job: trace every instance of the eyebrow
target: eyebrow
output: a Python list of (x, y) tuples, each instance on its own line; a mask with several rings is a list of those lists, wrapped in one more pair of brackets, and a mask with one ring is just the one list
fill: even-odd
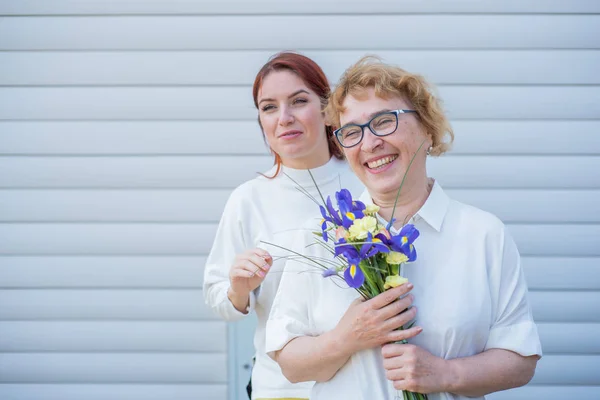
[[(370, 121), (376, 115), (381, 113), (393, 111), (392, 109), (383, 109), (373, 112), (367, 116), (367, 120), (369, 120)], [(360, 125), (359, 123), (354, 120), (352, 120), (341, 127), (344, 127), (350, 125)]]
[[(288, 99), (292, 98), (301, 93), (310, 94), (307, 90), (303, 89), (300, 89), (288, 96)], [(275, 99), (269, 98), (263, 98), (265, 99), (261, 99), (258, 104), (261, 104), (262, 102), (269, 101), (275, 101)]]

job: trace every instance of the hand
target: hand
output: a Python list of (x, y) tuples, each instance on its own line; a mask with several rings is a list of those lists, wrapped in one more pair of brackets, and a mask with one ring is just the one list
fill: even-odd
[(237, 255), (230, 270), (229, 279), (230, 277), (230, 287), (228, 293), (228, 297), (239, 311), (244, 312), (248, 305), (250, 292), (257, 288), (264, 280), (273, 262), (271, 255), (267, 251), (256, 248)]
[(382, 352), (384, 359), (383, 365), (386, 370), (386, 375), (387, 379), (393, 382), (394, 387), (398, 390), (402, 390), (424, 394), (442, 392), (447, 392), (448, 373), (447, 360), (434, 356), (426, 350), (418, 346), (409, 344), (387, 344), (382, 347)]
[[(411, 283), (407, 283), (391, 289), (369, 300), (357, 299), (349, 307), (335, 329), (336, 335), (349, 354), (353, 354), (358, 351), (375, 347), (386, 343), (403, 340), (413, 337), (421, 332), (421, 327), (413, 327), (407, 330), (395, 330), (416, 318), (416, 307), (409, 308), (413, 301), (413, 295), (408, 293), (413, 287)], [(405, 295), (402, 299), (398, 299)]]

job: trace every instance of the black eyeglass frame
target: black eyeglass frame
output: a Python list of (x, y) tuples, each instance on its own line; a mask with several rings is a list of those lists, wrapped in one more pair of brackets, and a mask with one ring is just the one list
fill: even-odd
[[(376, 136), (381, 137), (387, 136), (392, 134), (397, 131), (398, 125), (398, 118), (399, 114), (412, 113), (417, 113), (417, 110), (405, 109), (399, 109), (397, 110), (385, 111), (377, 114), (366, 123), (364, 124), (348, 124), (342, 127), (335, 130), (333, 134), (342, 147), (346, 148), (350, 148), (360, 144), (364, 137), (364, 128), (368, 127), (371, 132)], [(394, 129), (389, 133), (385, 134), (379, 134), (371, 127), (371, 123), (377, 118), (387, 114), (395, 115), (396, 121), (396, 125)], [(339, 136), (342, 130), (349, 127), (357, 127), (361, 129), (361, 135), (359, 140), (354, 144), (348, 146), (343, 144), (342, 140)]]

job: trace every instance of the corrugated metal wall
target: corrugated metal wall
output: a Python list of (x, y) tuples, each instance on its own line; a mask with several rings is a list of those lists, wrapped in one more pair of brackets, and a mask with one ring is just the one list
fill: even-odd
[(232, 188), (270, 165), (255, 118), (250, 88), (255, 73), (273, 52), (296, 48), (319, 62), (333, 82), (347, 66), (368, 52), (425, 75), (438, 85), (458, 135), (453, 153), (430, 163), (430, 171), (454, 197), (498, 214), (509, 226), (521, 250), (545, 353), (532, 384), (524, 388), (490, 397), (494, 399), (600, 398), (600, 171), (600, 3), (596, 1), (384, 1), (169, 1), (1, 0), (0, 5), (0, 377), (0, 398), (17, 400), (78, 399), (224, 399), (237, 367), (228, 365), (227, 324), (214, 318), (204, 307), (201, 291), (202, 269), (225, 199)]

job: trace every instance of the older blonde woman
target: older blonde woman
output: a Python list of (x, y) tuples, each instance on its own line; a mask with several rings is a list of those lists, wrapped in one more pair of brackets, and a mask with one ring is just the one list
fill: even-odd
[[(413, 223), (422, 233), (415, 243), (419, 253), (419, 259), (405, 268), (405, 274), (411, 283), (398, 287), (368, 301), (356, 300), (357, 293), (317, 274), (295, 274), (308, 267), (289, 261), (267, 324), (267, 352), (279, 363), (285, 376), (292, 382), (316, 380), (310, 399), (393, 399), (398, 389), (429, 394), (429, 400), (480, 398), (490, 393), (526, 384), (533, 376), (542, 349), (530, 309), (526, 285), (516, 245), (503, 223), (493, 215), (450, 198), (436, 180), (427, 176), (426, 157), (444, 154), (453, 139), (453, 132), (431, 88), (423, 78), (366, 57), (347, 70), (330, 99), (327, 112), (334, 125), (341, 127), (334, 132), (353, 171), (367, 188), (359, 200), (379, 206), (378, 217), (384, 224), (394, 218), (392, 233), (396, 234), (406, 222)], [(319, 256), (319, 246), (304, 247), (314, 239), (304, 234), (297, 242), (297, 250)], [(392, 330), (416, 316), (417, 326), (399, 333)], [(408, 168), (408, 172), (393, 216), (392, 211), (398, 189)], [(401, 338), (408, 338), (409, 344), (389, 344)]]

